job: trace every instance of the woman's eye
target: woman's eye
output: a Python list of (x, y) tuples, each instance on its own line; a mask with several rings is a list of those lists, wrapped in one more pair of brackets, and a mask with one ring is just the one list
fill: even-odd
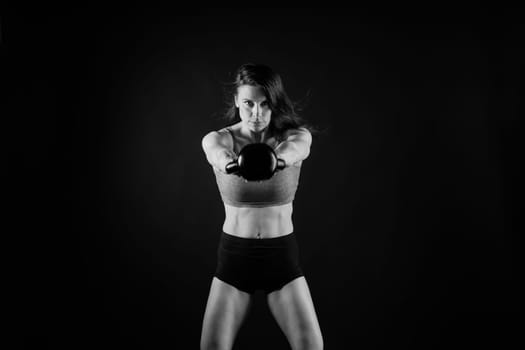
[(250, 106), (250, 107), (254, 105), (253, 104), (251, 101), (245, 101), (245, 103), (244, 101), (245, 105)]

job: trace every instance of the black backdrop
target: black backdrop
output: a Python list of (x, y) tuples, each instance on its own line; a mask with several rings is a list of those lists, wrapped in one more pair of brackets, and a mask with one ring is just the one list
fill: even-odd
[[(140, 349), (198, 349), (203, 313), (215, 265), (216, 249), (224, 213), (213, 174), (200, 147), (202, 135), (226, 124), (220, 119), (224, 106), (223, 87), (240, 63), (264, 62), (280, 72), (290, 97), (304, 104), (303, 116), (323, 130), (314, 139), (309, 159), (304, 163), (292, 215), (301, 250), (301, 260), (313, 297), (327, 349), (381, 349), (397, 345), (409, 349), (471, 348), (482, 345), (507, 346), (517, 339), (519, 304), (518, 204), (520, 190), (518, 117), (520, 113), (523, 33), (519, 12), (490, 9), (463, 11), (413, 9), (406, 11), (290, 9), (131, 9), (71, 9), (45, 8), (5, 11), (2, 20), (2, 51), (6, 93), (3, 122), (9, 153), (7, 236), (5, 249), (14, 256), (7, 265), (13, 310), (11, 321), (22, 348), (80, 349), (106, 347)], [(262, 294), (256, 294), (254, 306), (237, 338), (236, 349), (286, 349), (286, 340), (269, 313)]]

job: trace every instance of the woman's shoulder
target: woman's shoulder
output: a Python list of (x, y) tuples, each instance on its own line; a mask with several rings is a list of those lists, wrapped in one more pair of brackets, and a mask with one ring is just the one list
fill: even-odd
[(225, 142), (229, 144), (230, 144), (234, 141), (235, 137), (235, 132), (232, 126), (226, 126), (216, 131), (219, 137)]
[(203, 143), (207, 142), (205, 143), (221, 144), (224, 146), (232, 148), (233, 144), (233, 136), (229, 130), (231, 130), (231, 128), (229, 127), (225, 127), (217, 130), (212, 130), (206, 133), (207, 134), (203, 136)]
[(312, 140), (312, 136), (309, 130), (305, 127), (297, 127), (295, 128), (291, 128), (287, 129), (281, 133), (279, 138), (279, 143), (286, 141), (289, 137), (294, 136), (301, 136), (301, 138), (305, 138), (311, 141)]
[(309, 129), (303, 126), (299, 126), (301, 127), (296, 127), (290, 128), (284, 131), (283, 133), (283, 137), (287, 137), (296, 134), (310, 134), (310, 133)]
[(234, 127), (230, 125), (231, 126), (227, 126), (219, 129), (216, 131), (224, 134), (232, 132), (234, 132)]
[(232, 125), (217, 129), (219, 130), (216, 130), (210, 131), (210, 134), (213, 134), (217, 141), (223, 145), (231, 149), (235, 148), (234, 147), (235, 135), (235, 131)]

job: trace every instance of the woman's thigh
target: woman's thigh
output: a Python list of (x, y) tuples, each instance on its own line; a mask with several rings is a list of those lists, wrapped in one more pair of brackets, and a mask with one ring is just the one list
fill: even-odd
[(269, 307), (278, 324), (294, 349), (323, 349), (323, 340), (319, 324), (310, 292), (305, 278), (302, 276), (290, 282), (281, 289), (268, 294), (267, 298)]
[(202, 349), (212, 348), (231, 349), (238, 331), (251, 305), (251, 295), (242, 291), (214, 277), (211, 286), (204, 315), (200, 344)]

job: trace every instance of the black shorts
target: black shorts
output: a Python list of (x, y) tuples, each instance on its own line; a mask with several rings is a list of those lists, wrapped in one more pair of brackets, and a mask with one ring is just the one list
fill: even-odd
[(286, 235), (267, 239), (243, 238), (222, 232), (217, 252), (217, 267), (214, 276), (242, 291), (252, 294), (257, 290), (262, 290), (267, 294), (280, 289), (285, 285), (298, 277), (303, 276), (303, 272), (300, 266), (297, 240), (294, 232)]

